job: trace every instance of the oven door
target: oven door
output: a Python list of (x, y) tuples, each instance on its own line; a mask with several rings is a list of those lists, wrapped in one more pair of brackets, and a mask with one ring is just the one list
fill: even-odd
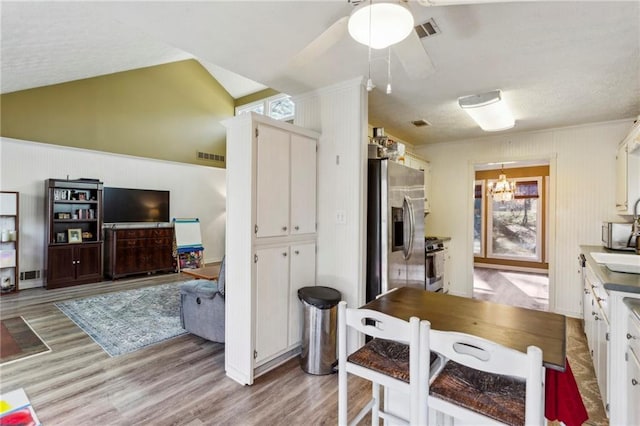
[(444, 249), (436, 249), (425, 253), (425, 268), (426, 272), (425, 285), (425, 289), (429, 291), (443, 291), (444, 259)]

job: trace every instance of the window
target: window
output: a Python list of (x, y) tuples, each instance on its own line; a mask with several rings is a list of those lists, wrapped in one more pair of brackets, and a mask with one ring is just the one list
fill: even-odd
[(508, 202), (488, 200), (487, 222), (488, 257), (541, 262), (542, 260), (541, 251), (542, 231), (541, 222), (544, 211), (540, 195), (542, 177), (515, 179), (516, 187), (514, 199)]
[(281, 94), (242, 106), (236, 108), (236, 115), (249, 112), (253, 112), (266, 115), (272, 118), (279, 120), (288, 121), (293, 120), (295, 112), (295, 105), (290, 96)]

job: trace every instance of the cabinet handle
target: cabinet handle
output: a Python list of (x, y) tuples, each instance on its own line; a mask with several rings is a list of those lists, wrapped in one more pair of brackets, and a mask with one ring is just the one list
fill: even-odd
[(600, 302), (606, 299), (599, 297), (595, 298), (599, 301), (597, 302)]
[(631, 381), (632, 385), (635, 386), (638, 384), (638, 379), (637, 381), (634, 377)]
[(288, 255), (286, 254), (288, 253), (284, 252), (281, 254), (285, 257)]
[(627, 339), (629, 340), (633, 339), (635, 339), (637, 338), (629, 333), (627, 333), (626, 336)]
[(294, 252), (297, 256), (299, 254), (299, 250), (295, 250)]
[(294, 228), (296, 231), (299, 230), (299, 226), (296, 225)]
[(596, 315), (594, 315), (594, 319), (597, 321), (601, 319)]
[(287, 226), (283, 226), (282, 229), (283, 231), (287, 231)]

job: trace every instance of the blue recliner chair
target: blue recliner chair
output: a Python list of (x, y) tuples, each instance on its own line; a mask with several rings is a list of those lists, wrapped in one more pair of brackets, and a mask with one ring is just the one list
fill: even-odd
[(181, 304), (181, 315), (182, 327), (190, 333), (197, 335), (211, 341), (224, 343), (225, 339), (225, 302), (224, 298), (225, 290), (225, 257), (223, 257), (218, 280), (204, 280), (198, 279), (189, 281), (184, 283), (180, 286)]

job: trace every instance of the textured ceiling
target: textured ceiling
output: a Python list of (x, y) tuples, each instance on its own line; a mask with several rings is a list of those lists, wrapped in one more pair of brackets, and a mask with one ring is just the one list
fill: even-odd
[[(486, 136), (457, 105), (457, 97), (500, 88), (516, 115), (516, 127), (502, 134), (634, 117), (640, 115), (640, 1), (614, 1), (524, 2), (427, 7), (410, 0), (408, 4), (418, 23), (433, 17), (443, 33), (421, 41), (436, 70), (424, 79), (410, 80), (395, 56), (391, 54), (393, 94), (385, 95), (386, 61), (377, 54), (372, 64), (372, 76), (378, 87), (369, 94), (369, 120), (371, 125), (385, 127), (387, 132), (414, 145)], [(267, 86), (293, 95), (367, 74), (367, 49), (345, 36), (319, 56), (302, 65), (291, 65), (291, 59), (340, 17), (348, 15), (354, 6), (345, 1), (291, 1), (31, 2), (2, 2), (2, 23), (1, 76), (3, 93), (195, 57), (200, 61), (235, 98)], [(422, 118), (432, 126), (416, 129), (409, 121)]]

